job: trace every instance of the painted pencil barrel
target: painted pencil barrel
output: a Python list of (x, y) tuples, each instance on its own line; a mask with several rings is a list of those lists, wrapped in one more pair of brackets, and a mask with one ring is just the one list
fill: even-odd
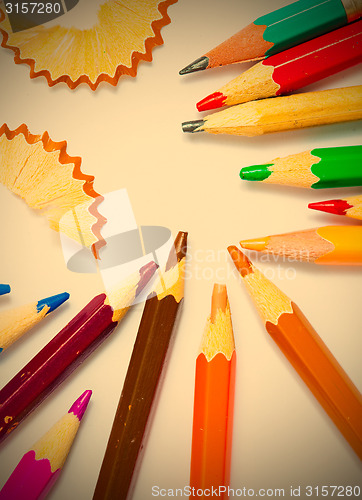
[(315, 260), (315, 264), (333, 264), (362, 265), (362, 226), (325, 226), (317, 229), (316, 233), (326, 241), (331, 243), (334, 247), (333, 250), (321, 256)]
[(346, 146), (348, 147), (330, 148), (318, 148), (311, 150), (311, 154), (321, 160), (311, 166), (311, 172), (320, 179), (310, 186), (315, 189), (319, 189), (339, 187), (362, 186), (362, 146)]

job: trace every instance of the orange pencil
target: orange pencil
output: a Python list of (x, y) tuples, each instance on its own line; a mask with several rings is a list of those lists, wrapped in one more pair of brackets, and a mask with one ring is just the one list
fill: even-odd
[(298, 307), (275, 285), (256, 269), (245, 255), (236, 246), (230, 246), (228, 250), (232, 259), (244, 282), (249, 293), (252, 298), (268, 332), (294, 368), (306, 384), (358, 456), (362, 460), (362, 399), (361, 394)]
[[(227, 294), (226, 286), (215, 284), (212, 297), (211, 314), (207, 321), (201, 344), (200, 353), (197, 358), (196, 365), (193, 428), (190, 481), (190, 485), (192, 493), (191, 498), (205, 498), (216, 487), (219, 497), (225, 500), (229, 498), (227, 493), (230, 477), (233, 419), (236, 356), (230, 311)], [(199, 497), (195, 492), (201, 488), (206, 496)]]
[(240, 241), (241, 247), (250, 250), (254, 250), (290, 258), (299, 261), (312, 262), (317, 264), (330, 265), (362, 265), (362, 226), (325, 226), (319, 228), (269, 236), (247, 240)]

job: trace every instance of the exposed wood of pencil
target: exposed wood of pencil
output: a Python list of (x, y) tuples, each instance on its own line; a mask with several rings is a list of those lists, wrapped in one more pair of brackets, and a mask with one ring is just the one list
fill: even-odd
[[(229, 304), (227, 298), (226, 285), (216, 285), (213, 292), (211, 314), (207, 322), (201, 344), (200, 353), (196, 361), (194, 408), (191, 462), (190, 473), (190, 486), (196, 490), (216, 488), (229, 486), (230, 478), (234, 402), (236, 356)], [(221, 493), (220, 498), (228, 498), (227, 493)]]
[(6, 438), (19, 424), (34, 409), (78, 366), (108, 337), (129, 309), (135, 298), (143, 289), (153, 275), (156, 268), (155, 262), (151, 262), (146, 265), (122, 282), (120, 287), (107, 295), (101, 294), (92, 299), (49, 343), (0, 390), (0, 441)]
[(183, 123), (183, 130), (187, 132), (199, 132), (203, 131), (214, 134), (227, 134), (249, 136), (255, 136), (275, 132), (336, 123), (362, 119), (362, 86), (357, 86), (312, 92), (272, 98), (240, 104), (207, 116), (200, 120)]
[(230, 254), (243, 279), (245, 285), (255, 304), (268, 332), (325, 410), (356, 453), (362, 460), (362, 399), (361, 394), (300, 310), (282, 291), (253, 266), (251, 262), (235, 246), (228, 248)]
[(132, 486), (139, 463), (142, 444), (146, 434), (148, 420), (157, 391), (170, 343), (179, 308), (183, 298), (184, 268), (186, 255), (187, 233), (180, 232), (176, 239), (165, 269), (155, 290), (148, 298), (145, 305), (132, 355), (101, 468), (93, 498), (95, 500), (105, 499), (114, 500), (115, 498), (125, 500)]
[(326, 226), (317, 228), (288, 233), (280, 234), (253, 239), (240, 241), (240, 245), (246, 249), (260, 251), (289, 258), (298, 261), (312, 262), (322, 264), (362, 265), (362, 226)]
[(338, 215), (345, 215), (345, 216), (357, 219), (362, 220), (362, 196), (361, 195), (340, 199), (329, 200), (321, 202), (311, 203), (307, 206), (310, 208)]

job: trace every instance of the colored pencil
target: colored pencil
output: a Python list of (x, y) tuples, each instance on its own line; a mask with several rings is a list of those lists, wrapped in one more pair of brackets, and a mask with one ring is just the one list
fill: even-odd
[(32, 447), (22, 458), (0, 492), (0, 500), (36, 500), (45, 497), (53, 486), (61, 471), (76, 435), (81, 421), (93, 391), (87, 390), (75, 401), (67, 413), (39, 440)]
[[(211, 314), (207, 322), (196, 364), (192, 445), (190, 475), (190, 487), (197, 491), (198, 489), (211, 491), (213, 487), (222, 493), (218, 496), (225, 500), (229, 498), (227, 491), (230, 481), (231, 456), (235, 382), (236, 356), (230, 311), (227, 294), (226, 286), (215, 284), (212, 297)], [(191, 495), (192, 499), (198, 497)]]
[(236, 267), (241, 275), (244, 283), (255, 304), (268, 332), (317, 399), (342, 434), (360, 458), (362, 460), (362, 399), (361, 394), (298, 307), (275, 285), (253, 266), (247, 257), (235, 247), (231, 245), (228, 249)]
[(207, 116), (200, 120), (184, 122), (182, 126), (183, 131), (193, 133), (202, 131), (214, 134), (226, 134), (250, 136), (255, 136), (268, 133), (303, 128), (313, 126), (343, 122), (362, 119), (362, 86), (341, 88), (272, 98), (249, 102), (234, 106)]
[(281, 256), (298, 261), (313, 262), (317, 264), (336, 265), (362, 265), (362, 226), (326, 226), (317, 228), (247, 240), (240, 241), (241, 247), (250, 250), (254, 250)]
[(362, 9), (360, 1), (346, 0), (300, 0), (260, 17), (237, 33), (184, 68), (179, 72), (181, 75), (220, 66), (241, 62), (259, 60), (338, 28), (362, 16)]
[(148, 282), (154, 273), (156, 266), (155, 262), (150, 262), (121, 283), (119, 288), (115, 289), (108, 294), (103, 293), (95, 297), (24, 367), (0, 390), (0, 441), (4, 440), (32, 410), (36, 408), (53, 390), (107, 338), (126, 313), (134, 300)]
[(6, 284), (0, 284), (0, 295), (6, 294), (10, 293), (11, 290), (10, 285)]
[(205, 111), (228, 105), (234, 105), (258, 99), (287, 94), (362, 62), (362, 19), (348, 25), (270, 57), (252, 67), (230, 82), (197, 103), (196, 107), (200, 111)]
[(126, 499), (134, 481), (136, 466), (139, 466), (140, 453), (144, 438), (148, 431), (147, 424), (161, 376), (180, 304), (183, 299), (184, 271), (186, 255), (187, 233), (179, 232), (176, 239), (165, 268), (153, 293), (147, 298), (138, 332), (109, 439), (94, 494), (93, 499)]
[(309, 208), (322, 211), (333, 214), (340, 215), (345, 215), (345, 216), (357, 219), (362, 220), (362, 196), (361, 195), (340, 199), (336, 199), (314, 203), (310, 203), (308, 206)]
[(47, 315), (58, 307), (69, 298), (69, 293), (65, 292), (41, 300), (36, 303), (32, 303), (27, 305), (6, 311), (0, 314), (0, 353), (7, 348), (17, 340), (25, 333), (38, 323)]
[(362, 186), (362, 172), (361, 168), (362, 160), (362, 146), (347, 146), (343, 147), (319, 148), (281, 158), (277, 158), (268, 163), (250, 166), (241, 169), (240, 174), (241, 179), (266, 183), (287, 185), (297, 187), (317, 189)]

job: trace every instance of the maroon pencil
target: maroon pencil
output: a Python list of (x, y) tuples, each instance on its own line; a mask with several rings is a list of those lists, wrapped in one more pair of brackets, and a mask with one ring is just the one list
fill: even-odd
[(139, 466), (140, 453), (145, 435), (147, 431), (148, 419), (156, 393), (172, 336), (179, 307), (183, 299), (184, 269), (187, 245), (187, 233), (180, 232), (177, 236), (165, 269), (155, 290), (146, 301), (141, 321), (116, 414), (94, 494), (93, 500), (125, 500), (131, 490), (135, 475), (135, 468)]
[(136, 297), (150, 280), (157, 267), (154, 262), (150, 262), (123, 282), (121, 288), (107, 294), (100, 294), (93, 299), (21, 370), (8, 383), (0, 392), (0, 441), (6, 438), (30, 412), (34, 410), (57, 386), (105, 340), (124, 316)]

